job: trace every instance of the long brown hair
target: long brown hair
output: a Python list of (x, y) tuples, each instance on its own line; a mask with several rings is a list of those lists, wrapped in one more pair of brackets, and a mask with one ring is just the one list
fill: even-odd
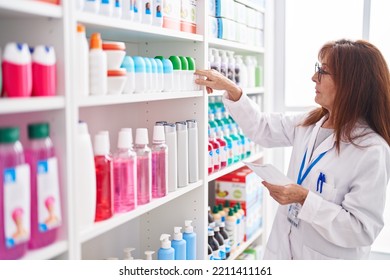
[[(351, 142), (362, 135), (353, 135), (353, 130), (355, 126), (359, 121), (364, 120), (372, 130), (379, 134), (390, 146), (390, 76), (388, 67), (386, 62), (380, 51), (373, 45), (367, 41), (361, 40), (353, 41), (342, 39), (343, 40), (333, 41), (326, 44), (320, 49), (318, 56), (320, 61), (326, 58), (327, 65), (334, 81), (337, 91), (335, 97), (332, 114), (336, 140), (336, 149), (340, 152), (340, 141), (343, 140)], [(304, 122), (302, 126), (308, 126), (318, 122), (321, 118), (329, 113), (326, 109), (321, 107), (311, 112)]]

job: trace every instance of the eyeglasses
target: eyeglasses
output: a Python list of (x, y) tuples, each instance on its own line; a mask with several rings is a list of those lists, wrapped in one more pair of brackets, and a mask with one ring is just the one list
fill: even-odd
[(315, 73), (319, 74), (318, 75), (318, 82), (321, 82), (321, 76), (324, 75), (330, 75), (332, 74), (328, 72), (323, 69), (320, 63), (317, 62), (315, 65)]

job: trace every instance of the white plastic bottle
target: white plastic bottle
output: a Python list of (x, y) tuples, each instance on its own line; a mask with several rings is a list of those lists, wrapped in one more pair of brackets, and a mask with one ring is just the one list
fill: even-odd
[(176, 122), (177, 142), (177, 158), (178, 166), (177, 164), (178, 187), (185, 187), (187, 186), (189, 182), (188, 173), (188, 136), (187, 125), (185, 121), (181, 122)]
[(93, 13), (97, 13), (99, 12), (100, 4), (100, 0), (85, 0), (83, 10), (89, 12)]
[(156, 26), (162, 27), (163, 21), (163, 0), (154, 0), (153, 11), (152, 15), (153, 21), (152, 19), (152, 24)]
[(142, 10), (141, 6), (142, 4), (142, 0), (137, 0), (133, 1), (133, 11), (134, 15), (133, 17), (133, 21), (137, 23), (142, 23)]
[(182, 67), (180, 58), (177, 56), (170, 56), (169, 59), (172, 63), (173, 67), (173, 79), (174, 91), (179, 91), (183, 90), (182, 87), (181, 79), (182, 73)]
[(103, 95), (107, 94), (107, 58), (105, 53), (102, 49), (102, 42), (101, 37), (99, 33), (92, 33), (90, 41), (89, 64), (89, 72), (90, 94), (93, 95)]
[(155, 60), (157, 67), (157, 92), (162, 92), (164, 88), (164, 70), (162, 61), (160, 59), (156, 59), (155, 57), (154, 61)]
[(168, 190), (169, 192), (176, 191), (177, 189), (177, 140), (176, 127), (174, 123), (168, 123), (164, 124), (166, 144), (167, 144), (169, 153), (168, 154)]
[(220, 69), (221, 74), (225, 76), (226, 77), (228, 77), (228, 58), (226, 54), (226, 52), (227, 51), (223, 50), (218, 51), (221, 53), (221, 71)]
[(151, 65), (151, 77), (152, 81), (151, 86), (151, 91), (153, 92), (157, 92), (158, 86), (158, 77), (157, 64), (154, 58), (146, 58), (150, 61)]
[(127, 69), (126, 70), (126, 76), (127, 78), (125, 86), (123, 92), (127, 94), (134, 93), (135, 89), (135, 71), (134, 60), (129, 56), (125, 56), (122, 63), (121, 68)]
[(113, 8), (112, 1), (115, 1), (113, 0), (99, 0), (101, 1), (99, 11), (100, 14), (111, 17), (113, 12)]
[(123, 0), (122, 11), (122, 18), (128, 20), (132, 21), (134, 17), (134, 6), (133, 4), (134, 0)]
[(187, 59), (183, 56), (179, 56), (180, 62), (181, 62), (181, 66), (180, 85), (181, 91), (188, 91), (189, 89), (190, 82), (188, 72), (188, 63)]
[(188, 164), (189, 174), (189, 183), (193, 183), (198, 181), (199, 179), (199, 173), (198, 146), (198, 134), (197, 121), (193, 119), (189, 120), (187, 120), (188, 138), (188, 160), (189, 166)]
[(234, 77), (235, 73), (235, 65), (234, 52), (232, 51), (227, 51), (228, 56), (228, 60), (227, 77), (232, 81), (236, 80), (235, 79)]
[(146, 81), (145, 92), (150, 93), (148, 92), (152, 92), (153, 81), (152, 70), (152, 66), (150, 61), (149, 58), (145, 57), (143, 57), (145, 64)]
[(197, 249), (196, 251), (197, 245), (197, 237), (192, 225), (192, 221), (190, 220), (185, 220), (185, 225), (184, 229), (183, 238), (186, 242), (186, 259), (189, 260), (196, 260), (197, 254)]
[(88, 125), (84, 122), (79, 122), (78, 127), (78, 131), (76, 147), (77, 152), (76, 169), (76, 187), (78, 196), (76, 201), (77, 205), (77, 213), (79, 213), (77, 217), (78, 221), (79, 229), (82, 230), (93, 225), (95, 219), (96, 199), (96, 178), (95, 171), (94, 154), (90, 135), (88, 131)]
[[(248, 86), (248, 72), (247, 68), (242, 59), (242, 57), (241, 55), (237, 55), (235, 56), (236, 60), (236, 68), (238, 67), (239, 70), (237, 71), (236, 69), (235, 73), (236, 72), (235, 80), (236, 84), (240, 86), (242, 88), (247, 88)], [(237, 77), (237, 72), (239, 72), (239, 74)]]
[(76, 47), (75, 52), (76, 50), (77, 61), (78, 65), (75, 70), (76, 78), (76, 85), (78, 93), (82, 96), (89, 96), (89, 55), (88, 42), (86, 38), (85, 26), (79, 23), (77, 26)]
[(133, 58), (134, 62), (135, 76), (135, 88), (134, 92), (137, 93), (144, 93), (146, 89), (147, 78), (146, 77), (146, 66), (144, 58), (143, 58), (139, 56), (134, 56)]
[(114, 4), (113, 9), (112, 17), (113, 16), (115, 18), (121, 18), (122, 16), (122, 0), (112, 0), (114, 1), (113, 6)]
[(140, 6), (142, 14), (142, 23), (151, 25), (152, 23), (153, 18), (152, 17), (153, 8), (153, 4), (151, 0), (140, 0), (141, 4)]
[(174, 81), (173, 70), (173, 66), (172, 62), (168, 59), (166, 59), (161, 56), (157, 56), (156, 58), (161, 60), (163, 65), (164, 78), (163, 87), (163, 91), (166, 92), (172, 92), (174, 89)]

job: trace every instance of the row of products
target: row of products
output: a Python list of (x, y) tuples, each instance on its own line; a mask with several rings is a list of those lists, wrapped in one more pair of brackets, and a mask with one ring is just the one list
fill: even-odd
[(196, 19), (197, 1), (189, 0), (77, 0), (77, 8), (84, 11), (116, 18), (120, 18), (134, 22), (178, 30), (186, 32), (196, 33)]
[(151, 149), (149, 145), (148, 128), (137, 128), (134, 146), (133, 145), (132, 128), (122, 128), (119, 132), (117, 149), (114, 153), (110, 153), (109, 131), (101, 131), (95, 135), (93, 149), (86, 122), (79, 122), (79, 129), (78, 146), (77, 153), (79, 166), (75, 169), (79, 172), (76, 176), (80, 192), (78, 204), (81, 210), (80, 223), (82, 229), (96, 221), (100, 221), (112, 217), (114, 213), (121, 213), (131, 211), (139, 205), (147, 204), (154, 198), (164, 197), (168, 192), (175, 191), (179, 187), (184, 187), (199, 180), (198, 153), (198, 140), (197, 123), (194, 119), (182, 122), (170, 123), (163, 121), (157, 122), (153, 131), (153, 143)]
[(13, 42), (6, 44), (2, 56), (0, 50), (0, 60), (1, 64), (0, 75), (0, 91), (4, 97), (8, 97), (12, 98), (17, 97), (44, 96), (54, 96), (56, 93), (56, 58), (54, 48), (50, 46), (42, 45), (38, 45), (34, 47), (30, 47), (25, 43), (18, 43)]
[(195, 84), (194, 79), (197, 77), (194, 74), (196, 68), (194, 58), (181, 56), (171, 56), (167, 59), (162, 56), (157, 56), (153, 58), (137, 56), (126, 56), (126, 48), (123, 42), (102, 41), (99, 33), (92, 33), (89, 46), (86, 37), (84, 25), (78, 24), (76, 46), (78, 66), (76, 75), (78, 90), (82, 96), (94, 95), (159, 92), (186, 91), (200, 90), (199, 86)]
[(220, 50), (213, 48), (209, 48), (209, 68), (215, 70), (219, 72), (242, 88), (248, 88), (259, 87), (263, 86), (263, 77), (262, 68), (259, 64), (255, 56), (249, 56), (235, 55), (233, 51)]
[(28, 249), (36, 249), (49, 245), (56, 240), (58, 230), (61, 224), (61, 206), (58, 170), (58, 163), (50, 136), (49, 123), (34, 123), (28, 125), (28, 142), (23, 146), (20, 141), (20, 132), (18, 127), (0, 127), (0, 259), (17, 259), (23, 256)]

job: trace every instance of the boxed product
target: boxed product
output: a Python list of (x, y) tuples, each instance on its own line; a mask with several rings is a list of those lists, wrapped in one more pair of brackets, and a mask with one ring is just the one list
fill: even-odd
[(176, 30), (180, 30), (181, 24), (181, 0), (165, 0), (163, 3), (163, 27)]
[(196, 30), (197, 24), (196, 25), (197, 4), (197, 0), (181, 0), (181, 28), (180, 26), (181, 31), (192, 33), (196, 34)]

